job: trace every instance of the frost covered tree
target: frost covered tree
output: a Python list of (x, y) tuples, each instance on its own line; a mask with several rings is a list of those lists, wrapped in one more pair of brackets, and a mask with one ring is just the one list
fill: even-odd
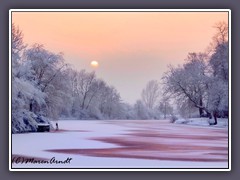
[(145, 119), (150, 119), (148, 108), (146, 107), (145, 102), (144, 104), (141, 100), (137, 100), (134, 106), (134, 108), (136, 115), (136, 119), (147, 120)]
[(212, 124), (217, 124), (217, 117), (224, 115), (228, 115), (228, 81), (229, 77), (228, 62), (228, 28), (226, 23), (220, 22), (215, 25), (217, 32), (213, 38), (213, 42), (211, 45), (211, 51), (208, 55), (205, 53), (191, 53), (188, 55), (186, 63), (182, 66), (174, 67), (170, 66), (169, 71), (164, 74), (163, 80), (165, 84), (165, 91), (177, 100), (178, 103), (184, 102), (189, 102), (197, 108), (199, 109), (200, 116), (202, 115), (204, 110), (210, 118), (214, 117), (214, 123)]
[(182, 117), (187, 118), (196, 117), (197, 112), (198, 114), (197, 110), (198, 110), (192, 102), (188, 99), (184, 100), (186, 101), (177, 102), (177, 108), (178, 112)]
[(229, 62), (228, 64), (229, 59), (228, 30), (228, 24), (225, 22), (220, 22), (215, 24), (214, 28), (218, 31), (217, 32), (213, 38), (213, 42), (211, 43), (213, 44), (212, 53), (209, 62), (209, 66), (211, 67), (212, 73), (211, 83), (209, 89), (210, 102), (211, 101), (210, 107), (214, 114), (215, 123), (217, 123), (217, 119), (216, 121), (217, 116), (228, 116), (228, 89), (229, 83), (228, 85), (229, 73)]
[(12, 64), (12, 78), (19, 77), (21, 69), (19, 68), (22, 63), (22, 57), (21, 59), (22, 54), (27, 46), (23, 41), (23, 34), (21, 30), (13, 24), (12, 23), (12, 27), (11, 48), (12, 46), (11, 54), (12, 60), (11, 58)]
[(216, 33), (213, 37), (213, 43), (212, 41), (213, 46), (217, 47), (218, 45), (227, 43), (228, 41), (228, 24), (224, 21), (219, 21), (221, 22), (217, 22), (214, 26), (215, 30), (216, 28)]
[(160, 101), (159, 106), (158, 108), (160, 112), (164, 115), (164, 119), (166, 119), (168, 115), (172, 115), (173, 113), (173, 108), (168, 101), (164, 100), (162, 101)]
[(121, 100), (120, 95), (114, 87), (105, 87), (104, 92), (102, 90), (100, 102), (100, 107), (99, 107), (102, 114), (106, 116), (111, 119), (117, 118), (121, 117), (122, 112), (123, 114)]
[(14, 133), (28, 131), (36, 131), (37, 125), (37, 115), (29, 111), (29, 105), (33, 98), (38, 105), (44, 105), (45, 103), (46, 94), (41, 92), (34, 84), (26, 78), (30, 71), (29, 67), (29, 63), (24, 60), (22, 56), (25, 50), (26, 46), (23, 41), (23, 34), (13, 23), (12, 28), (12, 44), (11, 42), (12, 50), (12, 92), (11, 96), (12, 104), (12, 110), (11, 108), (12, 116), (12, 132)]
[(12, 49), (11, 53), (12, 55), (12, 59), (13, 65), (21, 60), (21, 55), (23, 51), (26, 47), (26, 46), (23, 41), (23, 34), (21, 30), (17, 27), (14, 25), (16, 24), (12, 24), (12, 35), (11, 39), (12, 39), (11, 43)]
[(67, 99), (66, 93), (68, 88), (67, 84), (68, 80), (65, 78), (64, 71), (65, 65), (62, 53), (56, 54), (45, 49), (43, 45), (35, 44), (29, 47), (26, 46), (23, 41), (23, 33), (14, 25), (12, 25), (12, 96), (12, 132), (36, 131), (37, 123), (41, 121), (48, 122), (50, 118), (57, 119)]
[(95, 73), (93, 72), (89, 73), (84, 70), (80, 70), (82, 71), (78, 72), (76, 78), (75, 91), (78, 96), (79, 100), (81, 101), (80, 105), (81, 109), (88, 109), (87, 100), (90, 101), (89, 98), (91, 87), (96, 78)]
[(118, 119), (124, 116), (123, 108), (123, 104), (122, 104), (120, 95), (114, 87), (110, 86), (104, 81), (96, 77), (95, 72), (87, 72), (84, 70), (79, 71), (68, 69), (67, 76), (69, 80), (71, 92), (70, 93), (72, 97), (72, 102), (71, 113), (72, 115), (81, 119), (88, 119), (86, 118), (95, 119)]
[(157, 107), (156, 108), (161, 114), (162, 116), (163, 114), (163, 118), (166, 119), (168, 115), (169, 116), (173, 116), (174, 110), (172, 104), (171, 106), (170, 98), (167, 94), (167, 93), (164, 92), (164, 88), (162, 88), (164, 87), (160, 88), (160, 95)]
[(34, 83), (44, 92), (46, 89), (51, 83), (57, 75), (61, 73), (61, 71), (66, 65), (64, 62), (62, 53), (56, 54), (45, 49), (43, 45), (39, 44), (34, 44), (33, 46), (25, 51), (24, 56), (25, 60), (29, 62), (31, 65), (30, 69), (32, 73), (31, 76), (28, 77), (30, 81)]
[(36, 131), (37, 123), (41, 121), (48, 122), (51, 120), (57, 120), (61, 115), (73, 117), (74, 116), (80, 119), (118, 119), (125, 118), (125, 104), (121, 102), (121, 98), (119, 93), (113, 86), (109, 86), (106, 82), (96, 77), (95, 72), (86, 72), (86, 70), (77, 71), (72, 69), (66, 64), (62, 53), (55, 53), (48, 50), (42, 45), (37, 43), (27, 47), (23, 41), (23, 33), (13, 25), (12, 28), (12, 128), (13, 133), (28, 131)]
[(214, 117), (216, 120), (216, 116), (224, 116), (228, 115), (228, 88), (229, 84), (228, 81), (229, 77), (228, 60), (228, 43), (223, 43), (225, 44), (221, 44), (216, 47), (215, 51), (211, 57), (209, 63), (213, 73), (209, 87), (209, 96), (211, 97), (211, 101), (212, 103), (210, 104), (211, 108), (214, 112)]
[(59, 107), (62, 103), (62, 98), (64, 98), (64, 76), (62, 76), (63, 69), (66, 65), (64, 62), (62, 53), (56, 54), (45, 49), (43, 45), (35, 44), (25, 51), (23, 57), (29, 65), (29, 72), (27, 76), (26, 74), (26, 79), (29, 81), (37, 88), (43, 93), (45, 93), (47, 97), (45, 100), (46, 103), (45, 106), (39, 106), (36, 102), (34, 96), (31, 100), (29, 106), (29, 110), (35, 113), (39, 113), (44, 114), (56, 119), (59, 113)]
[(209, 63), (213, 71), (213, 76), (226, 82), (228, 81), (228, 75), (229, 77), (228, 71), (229, 73), (228, 68), (229, 51), (228, 40), (228, 24), (225, 22), (217, 22), (214, 27), (217, 31), (215, 35), (213, 36), (213, 40), (210, 47), (211, 51), (211, 57), (209, 61)]
[(190, 53), (187, 58), (187, 63), (186, 63), (182, 66), (174, 67), (170, 66), (168, 71), (163, 78), (163, 79), (165, 86), (165, 92), (176, 99), (179, 102), (183, 102), (187, 99), (191, 101), (197, 109), (198, 107), (200, 115), (202, 115), (204, 109), (208, 114), (209, 112), (207, 108), (207, 104), (208, 103), (203, 101), (206, 100), (207, 102), (206, 92), (206, 91), (208, 84), (209, 78), (207, 75), (207, 67), (205, 61), (206, 56), (204, 54), (200, 53), (199, 54), (195, 53)]
[(145, 105), (147, 107), (151, 109), (153, 109), (155, 106), (158, 100), (159, 96), (159, 84), (156, 80), (152, 80), (148, 82), (146, 86), (143, 90), (141, 95), (142, 97), (142, 101)]
[(223, 81), (228, 82), (229, 77), (228, 58), (228, 51), (229, 53), (228, 46), (228, 42), (225, 42), (225, 43), (217, 45), (217, 46), (214, 51), (210, 59), (209, 63), (213, 71), (213, 76)]
[(189, 73), (188, 74), (187, 76), (191, 76), (190, 79), (192, 80), (190, 80), (192, 87), (191, 87), (192, 92), (196, 99), (193, 101), (198, 102), (194, 105), (198, 104), (199, 114), (200, 118), (202, 116), (204, 112), (204, 107), (203, 109), (204, 104), (204, 100), (206, 100), (205, 91), (206, 87), (208, 86), (209, 80), (209, 75), (207, 62), (209, 57), (208, 56), (207, 54), (203, 53), (189, 53), (189, 54), (186, 60), (187, 62), (188, 63), (184, 64), (184, 70)]

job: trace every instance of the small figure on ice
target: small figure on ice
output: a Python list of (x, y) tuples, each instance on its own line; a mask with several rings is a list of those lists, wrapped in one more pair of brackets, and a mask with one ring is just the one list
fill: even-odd
[(58, 122), (56, 122), (56, 131), (59, 129), (58, 124)]

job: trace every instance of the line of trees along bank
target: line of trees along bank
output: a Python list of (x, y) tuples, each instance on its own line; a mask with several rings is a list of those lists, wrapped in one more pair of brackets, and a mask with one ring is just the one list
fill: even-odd
[(12, 111), (12, 133), (16, 133), (30, 131), (37, 131), (37, 124), (44, 122), (48, 123), (52, 120), (56, 120), (60, 117), (79, 119), (159, 119), (160, 115), (159, 112), (151, 107), (147, 107), (140, 100), (133, 106), (123, 102), (119, 93), (115, 87), (107, 84), (104, 80), (97, 78), (95, 72), (88, 72), (84, 69), (79, 71), (72, 68), (71, 65), (65, 63), (64, 57), (63, 53), (54, 53), (48, 50), (42, 44), (34, 44), (29, 46), (24, 43), (23, 34), (13, 23), (12, 28)]
[(61, 116), (74, 117), (78, 119), (119, 119), (124, 118), (124, 105), (121, 101), (120, 95), (114, 87), (109, 85), (104, 81), (97, 78), (94, 72), (87, 72), (84, 70), (78, 71), (71, 68), (64, 60), (63, 53), (54, 53), (47, 50), (43, 45), (37, 44), (30, 46), (25, 45), (23, 39), (23, 34), (13, 23), (12, 28), (12, 131), (13, 133), (37, 130), (37, 124), (41, 122), (49, 122), (49, 120), (57, 120)]
[(71, 117), (78, 119), (161, 119), (173, 116), (174, 110), (170, 102), (176, 102), (179, 112), (188, 111), (198, 108), (201, 117), (205, 112), (209, 116), (213, 116), (215, 120), (214, 124), (217, 124), (217, 117), (228, 114), (228, 28), (226, 23), (222, 22), (216, 25), (217, 32), (208, 51), (204, 53), (189, 53), (184, 64), (177, 67), (170, 66), (169, 71), (165, 73), (161, 81), (153, 80), (149, 81), (146, 86), (142, 91), (141, 98), (133, 106), (122, 102), (121, 97), (116, 88), (107, 84), (104, 80), (97, 78), (95, 72), (87, 72), (84, 70), (75, 70), (65, 62), (63, 53), (54, 53), (48, 50), (42, 44), (36, 44), (28, 46), (24, 43), (23, 34), (13, 23), (12, 28), (12, 132), (14, 133), (37, 130), (37, 124), (41, 122), (49, 122), (49, 120), (57, 120), (60, 116)]

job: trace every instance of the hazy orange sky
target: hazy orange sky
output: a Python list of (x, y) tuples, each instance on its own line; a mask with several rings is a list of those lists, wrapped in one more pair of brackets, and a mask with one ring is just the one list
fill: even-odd
[[(29, 45), (36, 43), (44, 44), (47, 49), (54, 52), (64, 52), (64, 56), (67, 62), (73, 65), (74, 69), (85, 69), (89, 71), (95, 70), (98, 77), (103, 79), (109, 84), (115, 86), (120, 93), (122, 98), (126, 102), (133, 103), (141, 97), (141, 91), (149, 80), (160, 80), (162, 75), (167, 69), (167, 64), (181, 64), (189, 52), (197, 52), (204, 51), (207, 47), (216, 31), (213, 27), (216, 22), (223, 21), (228, 22), (228, 12), (12, 12), (12, 21), (24, 32), (24, 41)], [(100, 65), (96, 68), (90, 67), (90, 62), (94, 60), (98, 61)]]

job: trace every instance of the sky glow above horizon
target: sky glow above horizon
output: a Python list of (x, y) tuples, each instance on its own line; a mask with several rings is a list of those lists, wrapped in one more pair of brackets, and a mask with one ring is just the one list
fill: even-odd
[[(24, 42), (30, 45), (36, 43), (43, 44), (45, 48), (56, 53), (63, 52), (66, 62), (71, 64), (74, 69), (91, 71), (95, 71), (97, 76), (106, 81), (109, 85), (113, 85), (119, 91), (124, 102), (132, 104), (137, 100), (141, 98), (141, 92), (149, 80), (161, 80), (162, 75), (166, 71), (169, 64), (176, 65), (183, 63), (189, 52), (201, 52), (205, 51), (212, 39), (216, 31), (213, 27), (216, 22), (223, 21), (228, 22), (228, 12), (12, 12), (12, 21), (16, 25), (23, 31), (24, 37)], [(92, 66), (91, 61), (97, 61), (100, 66)]]

